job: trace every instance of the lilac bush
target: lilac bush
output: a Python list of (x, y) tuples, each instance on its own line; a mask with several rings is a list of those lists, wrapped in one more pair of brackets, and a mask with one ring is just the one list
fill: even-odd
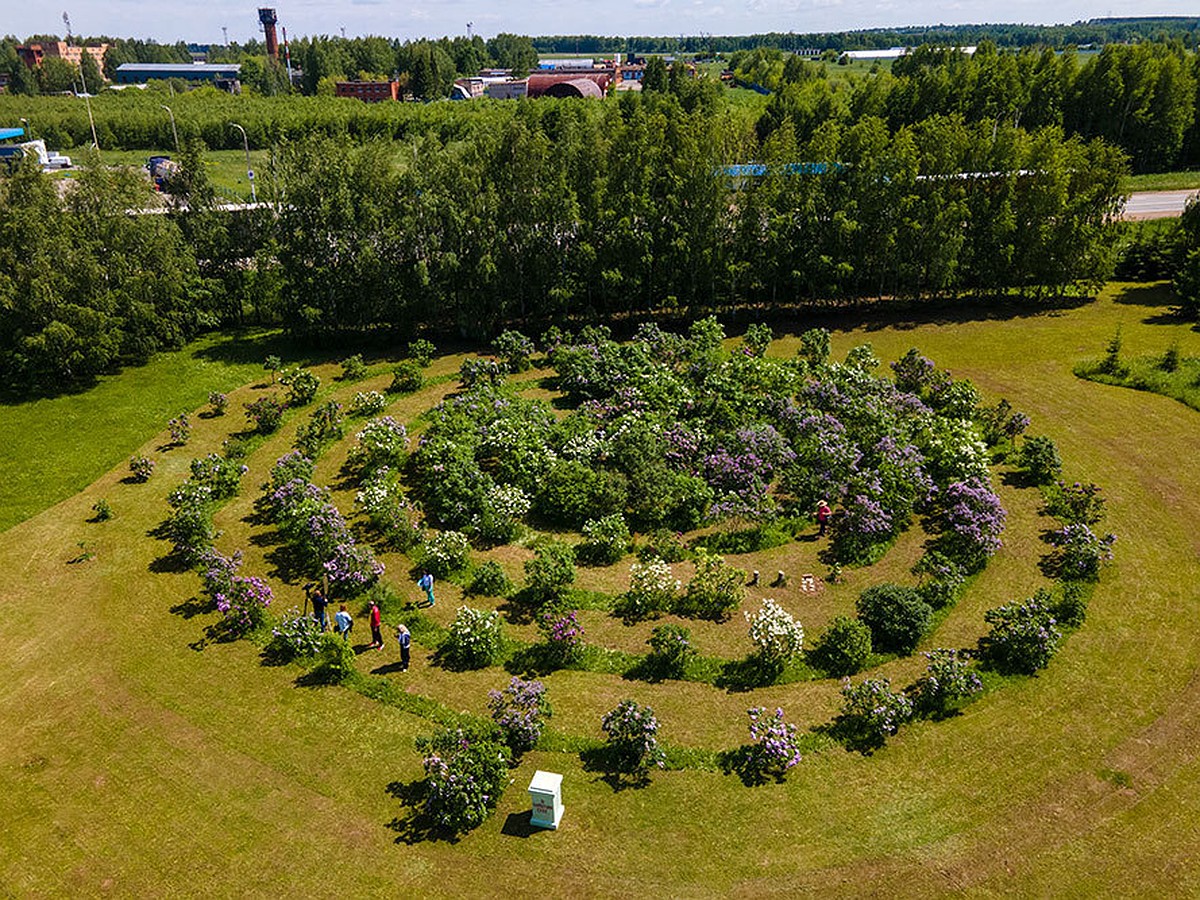
[(589, 519), (581, 529), (585, 540), (576, 550), (577, 557), (592, 564), (605, 566), (615, 564), (628, 552), (631, 541), (631, 534), (623, 516), (618, 513), (596, 519)]
[(967, 660), (956, 650), (940, 648), (923, 654), (928, 661), (926, 673), (910, 688), (916, 712), (925, 716), (939, 717), (945, 715), (953, 705), (982, 691), (982, 682), (977, 672), (971, 669)]
[(356, 597), (374, 584), (385, 571), (384, 564), (376, 560), (370, 546), (348, 542), (336, 544), (329, 558), (322, 563), (323, 572), (328, 578), (331, 590), (338, 595), (348, 597)]
[(447, 637), (441, 648), (441, 652), (452, 665), (466, 669), (484, 668), (496, 662), (502, 653), (504, 644), (502, 625), (499, 613), (460, 606), (450, 625)]
[(643, 775), (654, 767), (663, 768), (665, 764), (665, 755), (659, 746), (657, 739), (659, 724), (651, 708), (647, 706), (641, 706), (631, 699), (626, 699), (602, 718), (602, 729), (605, 733), (611, 761), (619, 771)]
[(358, 445), (353, 452), (355, 462), (362, 468), (370, 470), (382, 466), (392, 466), (400, 462), (406, 449), (407, 441), (407, 433), (405, 427), (390, 416), (384, 416), (367, 422), (356, 436)]
[(888, 678), (866, 679), (856, 686), (845, 678), (841, 689), (843, 704), (840, 715), (840, 724), (853, 742), (860, 742), (867, 745), (880, 745), (897, 732), (900, 726), (913, 717), (914, 709), (911, 699), (892, 691)]
[(221, 392), (213, 391), (208, 394), (208, 402), (210, 406), (211, 414), (215, 417), (224, 415), (228, 408), (229, 402), (227, 395)]
[(387, 407), (387, 400), (383, 393), (376, 391), (357, 392), (352, 399), (349, 410), (349, 415), (355, 417), (365, 417), (379, 414)]
[(224, 631), (233, 636), (242, 636), (262, 625), (265, 620), (265, 613), (273, 598), (272, 590), (263, 579), (253, 576), (235, 576), (228, 592), (215, 597), (217, 608), (222, 614)]
[(143, 483), (149, 480), (154, 470), (156, 464), (154, 459), (143, 455), (135, 455), (130, 459), (129, 466), (131, 476), (135, 481)]
[(492, 718), (504, 733), (507, 744), (514, 753), (521, 753), (534, 749), (552, 712), (543, 683), (535, 680), (527, 681), (515, 676), (503, 690), (491, 690), (488, 695), (489, 699), (488, 705)]
[(786, 772), (801, 761), (796, 725), (785, 721), (783, 709), (777, 708), (770, 716), (764, 706), (748, 709), (750, 742), (747, 765), (751, 774), (759, 779), (771, 774), (781, 779)]
[(559, 665), (570, 665), (578, 660), (584, 648), (584, 628), (579, 622), (576, 612), (571, 611), (564, 613), (549, 612), (540, 619), (540, 624), (553, 657)]
[(983, 618), (992, 626), (990, 630), (979, 642), (980, 654), (999, 671), (1009, 673), (1032, 674), (1048, 665), (1057, 650), (1062, 637), (1052, 612), (1040, 595), (1020, 604), (1011, 604), (988, 610)]
[(464, 534), (454, 531), (443, 531), (426, 540), (421, 551), (421, 567), (436, 577), (443, 578), (466, 567), (470, 557), (470, 543)]
[(969, 571), (978, 568), (1001, 547), (1000, 537), (1004, 528), (1006, 513), (987, 481), (980, 479), (973, 479), (949, 484), (939, 497), (940, 512), (939, 523), (943, 529), (940, 544), (944, 553)]
[(211, 490), (211, 497), (214, 501), (228, 499), (236, 494), (242, 477), (248, 471), (248, 467), (214, 453), (202, 458), (193, 459), (190, 464), (191, 481), (208, 486)]
[(668, 675), (682, 676), (689, 660), (696, 656), (697, 652), (692, 643), (689, 629), (678, 625), (667, 624), (656, 626), (647, 642), (651, 649), (650, 660), (661, 670)]
[(1075, 482), (1069, 485), (1060, 480), (1045, 490), (1046, 512), (1067, 524), (1080, 524), (1091, 526), (1098, 524), (1103, 519), (1105, 500), (1101, 494), (1101, 488), (1094, 483)]
[(748, 612), (743, 614), (749, 626), (749, 635), (759, 658), (767, 665), (781, 668), (802, 654), (804, 633), (802, 625), (773, 599), (765, 597), (758, 611), (752, 614)]
[(1063, 580), (1093, 581), (1098, 579), (1101, 566), (1113, 558), (1113, 546), (1117, 537), (1110, 532), (1102, 537), (1095, 534), (1087, 524), (1077, 523), (1066, 525), (1049, 533), (1045, 539), (1058, 549), (1051, 565), (1056, 575)]
[(630, 585), (620, 602), (620, 611), (631, 618), (639, 619), (658, 615), (671, 609), (680, 593), (681, 583), (674, 575), (670, 565), (661, 559), (654, 557), (642, 562), (634, 562), (630, 570)]
[(256, 431), (261, 434), (270, 434), (278, 430), (282, 421), (284, 405), (273, 393), (261, 397), (249, 404), (244, 404), (245, 414), (248, 421), (254, 425)]
[(168, 423), (168, 431), (173, 445), (183, 445), (187, 443), (190, 438), (192, 428), (188, 417), (186, 413), (181, 413), (178, 417), (171, 419)]
[(695, 564), (696, 570), (683, 596), (676, 604), (676, 611), (682, 614), (717, 620), (725, 619), (738, 609), (745, 598), (745, 580), (746, 574), (743, 570), (727, 565), (723, 557), (700, 549), (697, 553)]
[(303, 614), (299, 609), (292, 607), (283, 617), (272, 630), (274, 648), (287, 658), (309, 658), (314, 656), (321, 650), (321, 627), (311, 615)]
[(429, 739), (418, 739), (418, 748), (428, 752), (423, 761), (425, 776), (424, 811), (437, 826), (453, 834), (465, 833), (482, 824), (497, 804), (509, 779), (509, 749), (491, 735), (477, 728), (446, 728)]

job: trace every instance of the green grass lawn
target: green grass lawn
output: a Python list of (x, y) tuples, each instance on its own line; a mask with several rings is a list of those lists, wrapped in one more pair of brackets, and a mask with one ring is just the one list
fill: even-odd
[(1200, 171), (1191, 170), (1176, 172), (1143, 174), (1128, 176), (1122, 182), (1123, 189), (1127, 191), (1158, 191), (1191, 190), (1200, 189)]
[[(953, 894), (1191, 895), (1200, 890), (1200, 776), (1195, 742), (1200, 704), (1194, 685), (1200, 661), (1200, 470), (1188, 464), (1200, 433), (1200, 416), (1170, 399), (1078, 379), (1071, 370), (1082, 359), (1098, 356), (1119, 324), (1130, 359), (1178, 343), (1183, 357), (1200, 355), (1200, 333), (1163, 317), (1160, 292), (1114, 284), (1097, 302), (1072, 309), (996, 316), (983, 310), (804, 321), (779, 337), (770, 353), (793, 356), (800, 331), (819, 323), (834, 329), (835, 356), (866, 340), (886, 362), (914, 347), (980, 388), (989, 402), (1005, 396), (1060, 446), (1069, 476), (1103, 484), (1119, 556), (1095, 590), (1087, 622), (1039, 677), (1009, 679), (950, 721), (913, 725), (871, 757), (817, 744), (784, 783), (748, 788), (732, 775), (694, 769), (656, 773), (647, 788), (616, 790), (571, 752), (537, 751), (523, 761), (492, 819), (460, 841), (403, 841), (404, 793), (422, 770), (412, 739), (431, 730), (430, 721), (345, 688), (301, 686), (297, 668), (263, 665), (252, 642), (199, 644), (211, 617), (188, 604), (199, 580), (161, 564), (163, 545), (146, 535), (166, 514), (165, 493), (185, 476), (190, 458), (214, 451), (242, 423), (232, 410), (263, 392), (257, 344), (218, 366), (231, 391), (231, 415), (199, 420), (188, 446), (160, 451), (164, 420), (212, 388), (172, 395), (161, 412), (104, 413), (139, 421), (92, 434), (80, 430), (67, 461), (95, 456), (91, 485), (0, 534), (0, 603), (6, 613), (0, 646), (0, 883), (13, 895), (276, 894), (282, 882), (305, 894), (375, 895), (404, 888), (432, 896), (497, 896), (538, 888), (554, 895)], [(556, 734), (598, 740), (598, 715), (626, 696), (654, 706), (671, 746), (712, 750), (745, 741), (745, 708), (780, 705), (805, 728), (826, 721), (837, 708), (837, 683), (805, 680), (736, 694), (699, 682), (642, 683), (613, 674), (567, 670), (547, 675)], [(1005, 546), (922, 647), (969, 645), (981, 631), (983, 610), (1033, 593), (1043, 520), (1035, 492), (999, 484), (1010, 517)], [(255, 490), (305, 417), (296, 415), (251, 455), (242, 493), (218, 514), (221, 549), (245, 548), (247, 573), (270, 575), (281, 610), (301, 600), (300, 588), (271, 576), (272, 529), (252, 516)], [(508, 680), (500, 669), (454, 674), (434, 665), (420, 646), (407, 676), (385, 670), (396, 650), (359, 657), (360, 673), (457, 710), (483, 712), (486, 691)], [(920, 549), (919, 535), (909, 533), (880, 562), (813, 596), (761, 589), (798, 613), (812, 635), (870, 584), (902, 576)], [(525, 787), (535, 767), (563, 773), (566, 814), (558, 833), (529, 833)], [(649, 626), (624, 626), (600, 610), (586, 610), (590, 642), (641, 653)], [(736, 560), (744, 568), (820, 571), (811, 545), (799, 541)], [(735, 657), (748, 649), (743, 626), (689, 622), (705, 655)], [(106, 407), (148, 389), (146, 368), (123, 373), (70, 401)], [(387, 366), (376, 359), (367, 382), (342, 384), (330, 362), (316, 364), (326, 395), (345, 402), (356, 391), (387, 385)], [(388, 412), (407, 423), (455, 386), (443, 380), (411, 397), (394, 398)], [(46, 417), (17, 406), (0, 409), (0, 433), (11, 446)], [(581, 569), (580, 588), (608, 592), (621, 588), (629, 559), (609, 569)], [(138, 451), (154, 454), (159, 466), (148, 484), (124, 484), (124, 459)], [(877, 672), (903, 685), (922, 667), (919, 658), (884, 662)], [(445, 626), (462, 592), (447, 581), (429, 618)], [(403, 557), (384, 555), (397, 593), (413, 597)], [(317, 479), (335, 482), (346, 444), (322, 456)], [(515, 546), (492, 552), (515, 575), (531, 551)], [(88, 523), (91, 507), (102, 496), (114, 506), (111, 522)], [(460, 358), (436, 360), (432, 376), (453, 373)], [(349, 512), (353, 488), (339, 485), (334, 500)], [(76, 564), (81, 542), (93, 557)]]
[[(180, 351), (161, 354), (148, 365), (103, 378), (90, 390), (22, 403), (0, 403), (0, 434), (4, 435), (6, 452), (0, 456), (0, 527), (1, 531), (78, 492), (108, 470), (126, 460), (133, 450), (163, 429), (168, 419), (201, 406), (211, 391), (225, 392), (263, 374), (261, 363), (266, 354), (283, 352), (267, 332), (234, 339), (223, 337), (205, 338)], [(228, 417), (242, 421), (241, 408), (235, 408)]]
[[(244, 150), (207, 150), (203, 156), (208, 174), (220, 196), (228, 200), (249, 201), (251, 196)], [(169, 149), (153, 150), (101, 150), (101, 159), (106, 165), (117, 166), (144, 167), (149, 157), (155, 155), (164, 155), (178, 158), (179, 154)], [(255, 181), (261, 200), (265, 193), (264, 185), (270, 180), (270, 152), (265, 150), (250, 150), (251, 165), (255, 173)]]

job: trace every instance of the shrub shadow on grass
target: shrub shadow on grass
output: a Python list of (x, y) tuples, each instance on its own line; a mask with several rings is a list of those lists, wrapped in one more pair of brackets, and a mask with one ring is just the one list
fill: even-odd
[(185, 619), (190, 619), (198, 615), (211, 613), (216, 611), (215, 603), (212, 599), (193, 596), (169, 608), (169, 612)]
[(370, 674), (375, 675), (383, 676), (395, 673), (407, 671), (402, 666), (401, 662), (396, 661), (385, 663), (370, 670)]
[(505, 670), (510, 674), (527, 677), (532, 676), (541, 677), (564, 667), (554, 648), (544, 643), (535, 643), (518, 648), (511, 655), (504, 665)]
[(683, 680), (684, 672), (682, 668), (668, 660), (657, 657), (653, 654), (648, 654), (621, 674), (625, 680), (634, 680), (658, 683), (668, 680)]
[(598, 780), (603, 781), (616, 793), (626, 790), (644, 788), (650, 784), (649, 771), (625, 772), (618, 766), (611, 747), (605, 746), (588, 748), (579, 752), (584, 772), (600, 773)]
[(291, 546), (280, 541), (273, 548), (264, 554), (264, 560), (272, 567), (267, 574), (271, 577), (287, 583), (291, 583), (303, 579), (305, 574), (300, 561)]
[(515, 625), (532, 624), (536, 622), (540, 608), (534, 599), (532, 592), (526, 587), (510, 595), (496, 608), (506, 620)]
[(732, 693), (743, 692), (773, 684), (778, 680), (781, 673), (779, 669), (764, 665), (762, 661), (752, 655), (739, 660), (731, 660), (724, 663), (714, 682), (715, 686)]
[(877, 733), (867, 730), (853, 717), (838, 715), (831, 722), (815, 726), (811, 730), (816, 734), (826, 736), (841, 744), (849, 751), (869, 756), (886, 745), (886, 739)]
[(783, 783), (786, 775), (782, 772), (773, 772), (773, 778), (769, 778), (755, 761), (754, 747), (748, 744), (718, 753), (718, 763), (722, 772), (727, 775), (735, 773), (746, 787), (762, 786), (772, 780), (776, 783)]
[(385, 788), (387, 794), (401, 803), (407, 814), (393, 818), (385, 827), (396, 833), (395, 843), (401, 843), (411, 846), (419, 843), (443, 840), (451, 844), (459, 842), (459, 837), (443, 829), (420, 808), (427, 792), (424, 779), (408, 782), (395, 781), (388, 784)]

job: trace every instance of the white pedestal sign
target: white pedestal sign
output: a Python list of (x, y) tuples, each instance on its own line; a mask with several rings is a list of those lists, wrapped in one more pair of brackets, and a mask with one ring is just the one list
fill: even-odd
[(561, 784), (563, 775), (537, 769), (528, 787), (532, 808), (531, 825), (549, 829), (557, 829), (564, 810), (561, 797)]

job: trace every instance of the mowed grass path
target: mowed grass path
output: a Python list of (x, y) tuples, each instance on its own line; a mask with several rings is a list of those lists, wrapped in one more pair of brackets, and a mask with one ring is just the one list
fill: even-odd
[[(163, 517), (165, 492), (184, 476), (189, 458), (219, 446), (219, 431), (204, 428), (190, 446), (164, 454), (149, 485), (122, 485), (123, 463), (75, 496), (0, 535), (0, 822), (0, 885), (15, 895), (276, 894), (284, 886), (305, 894), (493, 896), (535, 889), (557, 895), (743, 895), (797, 891), (837, 895), (954, 893), (1187, 894), (1200, 890), (1200, 595), (1200, 469), (1192, 463), (1200, 415), (1166, 398), (1080, 381), (1070, 373), (1079, 357), (1099, 354), (1119, 322), (1130, 354), (1160, 352), (1177, 339), (1185, 356), (1200, 353), (1200, 334), (1161, 321), (1161, 292), (1112, 288), (1098, 303), (1067, 311), (994, 320), (908, 321), (836, 331), (835, 353), (868, 339), (886, 361), (914, 346), (995, 398), (1005, 396), (1059, 443), (1071, 475), (1104, 485), (1120, 555), (1096, 591), (1086, 624), (1040, 677), (1008, 683), (950, 722), (912, 726), (871, 758), (834, 750), (808, 757), (783, 784), (747, 789), (735, 777), (703, 772), (658, 773), (647, 789), (615, 791), (568, 754), (532, 753), (490, 821), (460, 842), (397, 843), (388, 823), (404, 812), (386, 786), (420, 777), (420, 761), (411, 741), (430, 724), (337, 688), (296, 688), (295, 670), (263, 667), (248, 643), (191, 648), (204, 626), (180, 607), (197, 585), (194, 577), (153, 570), (162, 546), (144, 535)], [(804, 725), (820, 722), (811, 684), (731, 696), (699, 686), (646, 685), (570, 671), (552, 676), (551, 694), (576, 732), (586, 725), (572, 710), (592, 706), (590, 695), (655, 697), (666, 739), (715, 746), (740, 729), (739, 711), (760, 701), (805, 711)], [(950, 642), (975, 630), (983, 608), (1026, 595), (1036, 557), (1036, 511), (1014, 496), (1011, 540), (943, 627)], [(563, 830), (526, 836), (516, 824), (529, 805), (523, 789), (535, 766), (565, 773)], [(451, 706), (478, 708), (478, 692), (506, 678), (496, 671), (487, 679), (447, 680)], [(108, 497), (118, 516), (102, 526), (85, 522), (97, 498)], [(96, 557), (70, 565), (82, 540)], [(256, 393), (249, 385), (231, 397), (234, 408)], [(770, 352), (791, 353), (795, 342), (784, 337)]]

